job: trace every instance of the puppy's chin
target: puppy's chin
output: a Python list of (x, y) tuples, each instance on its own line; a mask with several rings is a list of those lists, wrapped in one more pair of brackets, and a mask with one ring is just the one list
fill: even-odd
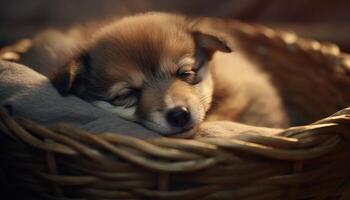
[(196, 126), (185, 129), (181, 128), (176, 128), (168, 126), (163, 126), (154, 122), (148, 121), (144, 121), (142, 124), (149, 129), (154, 131), (161, 135), (169, 137), (184, 138), (189, 138), (193, 136), (195, 132), (194, 129)]

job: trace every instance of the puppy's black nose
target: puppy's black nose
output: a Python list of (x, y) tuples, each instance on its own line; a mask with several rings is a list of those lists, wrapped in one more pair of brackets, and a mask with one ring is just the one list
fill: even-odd
[(166, 114), (166, 118), (169, 124), (170, 124), (175, 127), (184, 127), (190, 122), (191, 118), (190, 112), (189, 112), (188, 108), (187, 108), (183, 106), (179, 106), (172, 109)]

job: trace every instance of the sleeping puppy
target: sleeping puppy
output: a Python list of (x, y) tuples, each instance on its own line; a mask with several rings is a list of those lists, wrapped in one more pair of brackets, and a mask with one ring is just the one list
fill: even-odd
[[(147, 128), (167, 136), (173, 136), (184, 132), (188, 133), (200, 124), (205, 118), (219, 120), (234, 120), (232, 114), (219, 118), (221, 113), (237, 113), (237, 106), (226, 106), (219, 108), (211, 105), (215, 97), (223, 97), (223, 88), (231, 88), (230, 83), (223, 82), (221, 78), (214, 76), (217, 74), (211, 61), (215, 52), (231, 53), (232, 49), (227, 39), (215, 33), (203, 31), (198, 22), (177, 15), (158, 13), (147, 13), (119, 19), (103, 26), (83, 42), (82, 49), (76, 51), (76, 57), (60, 69), (51, 77), (52, 82), (62, 95), (73, 94), (101, 108), (115, 113), (121, 117), (141, 124)], [(222, 102), (231, 102), (235, 99), (227, 99)], [(219, 111), (212, 110), (208, 112), (213, 107)], [(216, 88), (220, 94), (215, 93)], [(231, 94), (226, 97), (231, 98)]]

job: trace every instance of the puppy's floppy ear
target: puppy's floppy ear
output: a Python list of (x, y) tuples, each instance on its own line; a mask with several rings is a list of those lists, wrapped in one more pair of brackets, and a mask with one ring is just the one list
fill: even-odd
[(209, 34), (203, 33), (199, 31), (194, 31), (193, 30), (192, 35), (197, 46), (203, 49), (209, 58), (217, 51), (225, 52), (228, 53), (232, 52), (232, 50), (229, 46), (228, 44), (223, 38), (219, 37)]
[(51, 79), (51, 82), (61, 95), (65, 96), (71, 93), (72, 93), (78, 89), (84, 80), (82, 74), (86, 72), (87, 69), (90, 65), (90, 58), (88, 54), (84, 53), (76, 59), (74, 59), (61, 68), (55, 73), (54, 74)]

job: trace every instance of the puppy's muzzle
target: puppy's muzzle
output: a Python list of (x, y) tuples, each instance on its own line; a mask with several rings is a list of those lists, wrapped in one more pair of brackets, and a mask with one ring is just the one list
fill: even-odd
[(192, 127), (193, 125), (192, 119), (191, 118), (191, 114), (188, 108), (184, 106), (179, 106), (169, 110), (166, 115), (166, 119), (167, 121), (171, 126), (183, 129), (188, 129)]

